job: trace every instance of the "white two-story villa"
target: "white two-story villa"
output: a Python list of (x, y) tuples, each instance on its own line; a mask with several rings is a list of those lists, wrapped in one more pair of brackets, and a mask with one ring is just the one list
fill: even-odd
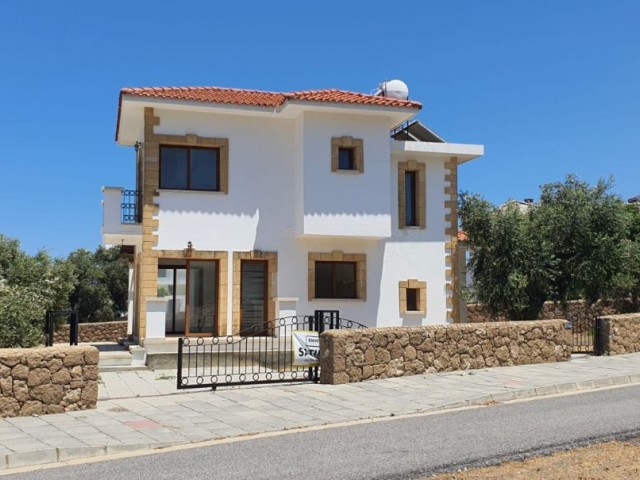
[(483, 146), (447, 143), (418, 122), (410, 123), (422, 104), (408, 100), (400, 82), (385, 83), (376, 95), (330, 90), (277, 93), (212, 87), (178, 88), (126, 88), (120, 92), (116, 136), (117, 144), (135, 149), (136, 189), (104, 188), (103, 243), (122, 246), (130, 259), (130, 332), (138, 342), (173, 335), (233, 335), (280, 317), (311, 314), (316, 310), (339, 310), (340, 316), (371, 326), (424, 325), (458, 321), (456, 242), (457, 238), (457, 165), (483, 155)]

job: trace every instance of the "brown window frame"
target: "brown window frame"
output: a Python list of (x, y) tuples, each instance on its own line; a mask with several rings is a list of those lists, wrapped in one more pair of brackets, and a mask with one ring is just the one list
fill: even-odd
[[(410, 160), (398, 163), (398, 229), (426, 229), (426, 167), (425, 163)], [(411, 174), (414, 180), (412, 196), (408, 198), (406, 186), (407, 178), (407, 174)], [(413, 214), (412, 218), (407, 218), (407, 203), (410, 199), (412, 203), (412, 207)]]
[[(316, 299), (358, 299), (358, 267), (356, 261), (333, 261), (329, 260), (327, 261), (316, 261), (316, 271), (314, 280), (316, 291)], [(354, 289), (353, 296), (336, 296), (337, 287), (336, 266), (338, 264), (343, 264), (352, 266), (354, 281)], [(332, 266), (331, 284), (332, 296), (317, 296), (317, 266), (323, 264), (331, 264)]]
[[(192, 191), (215, 192), (222, 192), (221, 186), (222, 182), (221, 179), (221, 149), (218, 147), (208, 147), (184, 145), (161, 144), (159, 147), (159, 176), (158, 183), (160, 189), (171, 190)], [(187, 173), (186, 171), (187, 184), (187, 188), (178, 188), (164, 187), (162, 184), (162, 152), (164, 148), (183, 149), (187, 151)], [(216, 151), (216, 187), (212, 189), (191, 188), (190, 184), (191, 182), (191, 150), (211, 150)]]

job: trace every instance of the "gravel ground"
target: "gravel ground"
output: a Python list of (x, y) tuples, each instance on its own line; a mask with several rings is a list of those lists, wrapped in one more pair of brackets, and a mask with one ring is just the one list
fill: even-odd
[(603, 479), (611, 480), (640, 478), (640, 439), (625, 441), (616, 441), (563, 452), (559, 452), (548, 456), (533, 458), (525, 461), (507, 462), (496, 466), (434, 476), (429, 478), (439, 480), (486, 480), (493, 479), (528, 480), (532, 479), (559, 480), (580, 480)]

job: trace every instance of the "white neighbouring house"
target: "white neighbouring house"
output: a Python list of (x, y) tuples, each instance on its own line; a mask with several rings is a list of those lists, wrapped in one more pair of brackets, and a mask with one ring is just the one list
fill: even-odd
[(340, 310), (340, 316), (371, 326), (422, 325), (459, 321), (456, 250), (457, 238), (457, 165), (483, 155), (483, 146), (447, 143), (418, 122), (409, 123), (422, 107), (418, 102), (397, 98), (333, 90), (278, 93), (211, 87), (178, 88), (126, 88), (120, 92), (116, 137), (117, 144), (136, 148), (136, 190), (104, 187), (103, 243), (107, 245), (122, 245), (130, 260), (130, 333), (137, 342), (173, 335), (232, 335), (282, 316), (312, 314), (314, 310)]

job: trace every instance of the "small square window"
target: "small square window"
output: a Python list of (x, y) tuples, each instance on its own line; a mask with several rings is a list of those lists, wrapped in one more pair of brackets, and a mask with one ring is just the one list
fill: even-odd
[(415, 279), (404, 280), (399, 282), (399, 300), (400, 314), (418, 314), (425, 315), (427, 308), (427, 301), (426, 292), (427, 286), (425, 281), (419, 281)]
[(420, 311), (419, 304), (419, 289), (415, 288), (407, 288), (406, 293), (407, 311)]
[(331, 140), (331, 172), (353, 172), (364, 173), (364, 156), (363, 139), (357, 139), (347, 135), (342, 137), (333, 137)]
[(353, 148), (340, 147), (338, 153), (339, 156), (338, 167), (339, 170), (355, 170), (355, 157), (354, 153), (355, 153)]

